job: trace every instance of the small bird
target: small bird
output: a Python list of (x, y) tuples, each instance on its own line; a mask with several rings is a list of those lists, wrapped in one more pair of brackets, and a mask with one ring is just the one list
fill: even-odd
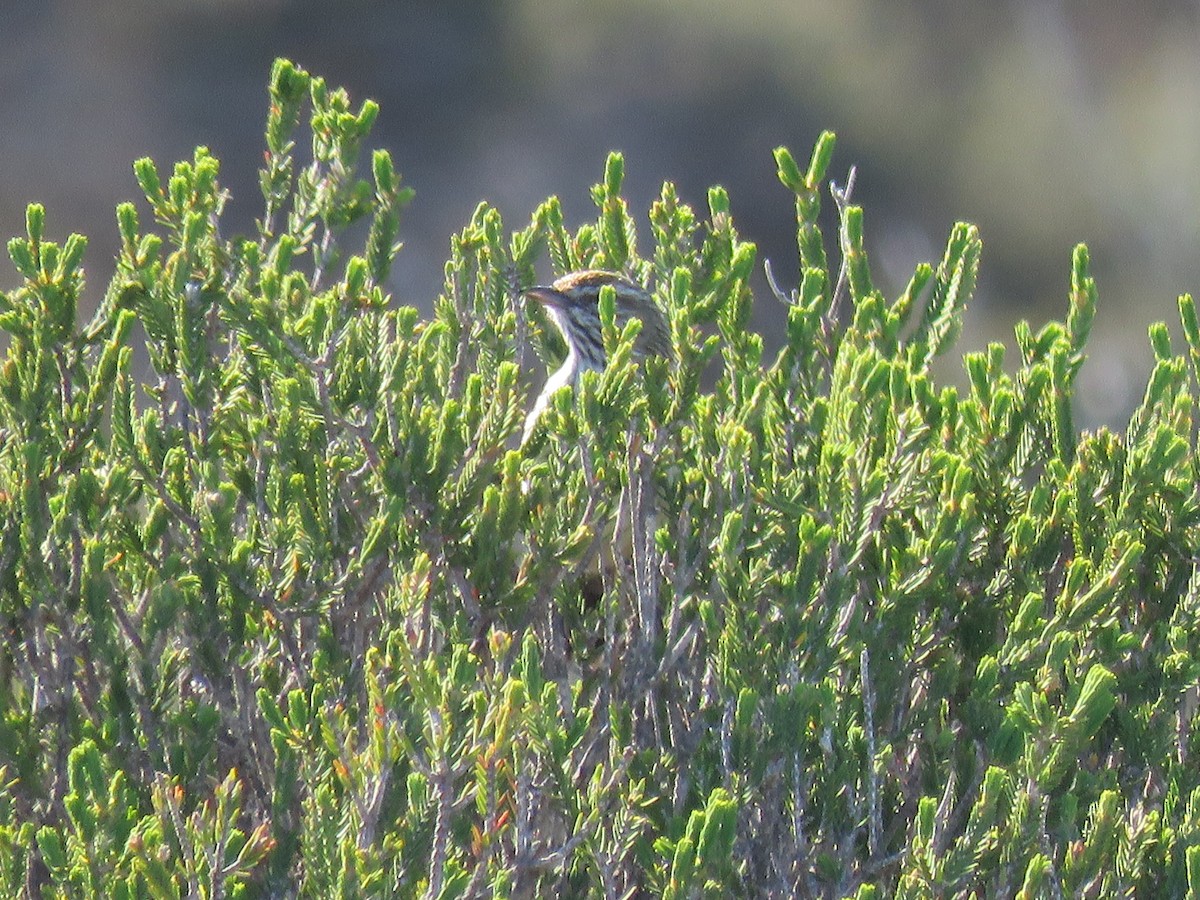
[(562, 366), (551, 375), (526, 418), (522, 444), (528, 440), (539, 418), (555, 392), (565, 385), (576, 386), (584, 370), (603, 371), (606, 364), (599, 311), (599, 297), (602, 286), (611, 285), (615, 293), (615, 324), (619, 331), (631, 317), (641, 319), (642, 328), (633, 347), (637, 356), (668, 355), (670, 351), (670, 333), (665, 318), (646, 290), (623, 276), (608, 271), (588, 269), (564, 275), (548, 286), (536, 286), (524, 291), (525, 295), (545, 308), (566, 342), (567, 356)]

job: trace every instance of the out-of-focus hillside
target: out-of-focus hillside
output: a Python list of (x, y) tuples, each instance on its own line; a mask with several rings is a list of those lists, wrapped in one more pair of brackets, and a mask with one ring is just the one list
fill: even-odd
[(269, 62), (281, 54), (383, 106), (376, 134), (418, 193), (402, 227), (406, 248), (394, 272), (394, 290), (404, 301), (426, 305), (438, 288), (447, 241), (481, 198), (491, 200), (517, 225), (547, 194), (558, 193), (576, 222), (591, 214), (586, 186), (598, 178), (607, 149), (626, 151), (630, 202), (643, 209), (668, 177), (696, 204), (712, 182), (729, 187), (740, 227), (787, 278), (795, 275), (788, 195), (776, 184), (770, 150), (783, 142), (803, 156), (823, 127), (839, 132), (836, 172), (858, 163), (857, 199), (867, 207), (868, 244), (882, 284), (898, 290), (918, 259), (935, 258), (954, 219), (979, 223), (985, 241), (983, 280), (968, 325), (967, 346), (1008, 337), (1018, 316), (1038, 322), (1063, 314), (1071, 246), (1082, 239), (1091, 245), (1102, 302), (1083, 386), (1090, 422), (1113, 419), (1136, 400), (1126, 387), (1148, 360), (1144, 326), (1153, 319), (1173, 320), (1176, 293), (1200, 290), (1200, 24), (1195, 2), (1094, 3), (1023, 0), (977, 4), (907, 0), (766, 0), (731, 5), (714, 0), (503, 0), (499, 2), (286, 2), (282, 0), (132, 0), (116, 3), (65, 1), (9, 5), (0, 18), (0, 233), (18, 234), (27, 201), (46, 202), (52, 235), (76, 229), (90, 235), (93, 290), (106, 280), (115, 244), (113, 205), (136, 194), (129, 163), (143, 154), (167, 164), (204, 142), (223, 160), (234, 225), (249, 230), (258, 207), (256, 180)]

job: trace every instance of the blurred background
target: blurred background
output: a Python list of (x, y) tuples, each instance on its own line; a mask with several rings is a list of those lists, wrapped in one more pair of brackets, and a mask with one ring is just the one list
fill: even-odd
[[(1088, 242), (1102, 299), (1081, 384), (1084, 425), (1119, 422), (1141, 396), (1150, 359), (1145, 327), (1164, 318), (1178, 337), (1176, 295), (1200, 290), (1200, 4), (1195, 0), (996, 0), (985, 5), (939, 0), (465, 0), (366, 2), (362, 0), (47, 0), (2, 6), (0, 20), (0, 236), (21, 234), (26, 202), (46, 203), (50, 236), (87, 233), (90, 291), (97, 297), (110, 276), (117, 243), (113, 207), (138, 195), (130, 162), (147, 154), (165, 168), (205, 143), (222, 161), (230, 231), (250, 231), (262, 201), (257, 188), (269, 66), (278, 54), (383, 107), (375, 134), (417, 194), (402, 223), (403, 250), (390, 285), (399, 300), (427, 309), (440, 288), (448, 242), (481, 199), (497, 204), (511, 228), (523, 226), (540, 200), (557, 193), (573, 225), (594, 216), (588, 193), (610, 148), (626, 153), (627, 199), (641, 221), (664, 179), (676, 182), (684, 198), (703, 209), (707, 186), (721, 183), (731, 192), (735, 221), (788, 286), (796, 280), (792, 200), (775, 178), (771, 149), (785, 143), (804, 161), (822, 128), (839, 134), (833, 178), (858, 166), (855, 200), (866, 207), (867, 243), (878, 284), (894, 297), (920, 260), (937, 261), (954, 220), (979, 224), (985, 244), (980, 285), (960, 349), (980, 349), (993, 339), (1012, 345), (1011, 327), (1021, 317), (1039, 325), (1065, 315), (1072, 246)], [(762, 328), (779, 312), (763, 289), (758, 306)], [(0, 290), (17, 281), (9, 269)]]

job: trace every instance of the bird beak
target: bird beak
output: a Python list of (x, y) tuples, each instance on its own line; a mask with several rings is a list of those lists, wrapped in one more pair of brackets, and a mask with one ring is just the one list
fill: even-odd
[(547, 286), (534, 286), (524, 290), (524, 295), (544, 306), (557, 306), (561, 295), (558, 291), (551, 287)]

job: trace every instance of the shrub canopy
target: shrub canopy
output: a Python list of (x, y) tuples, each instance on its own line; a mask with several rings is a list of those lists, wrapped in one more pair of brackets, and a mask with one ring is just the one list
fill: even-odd
[[(1159, 324), (1149, 332), (1158, 362), (1125, 433), (1076, 431), (1071, 405), (1097, 297), (1084, 246), (1074, 252), (1065, 323), (1017, 327), (1014, 361), (998, 343), (964, 357), (968, 387), (939, 386), (929, 366), (952, 346), (980, 264), (978, 231), (956, 225), (940, 262), (919, 265), (902, 295), (890, 300), (872, 285), (860, 208), (835, 189), (836, 240), (827, 241), (818, 220), (835, 139), (822, 134), (806, 170), (778, 149), (779, 180), (795, 195), (800, 284), (757, 301), (784, 304), (787, 326), (770, 355), (749, 327), (756, 248), (739, 237), (720, 187), (699, 215), (666, 183), (644, 222), (622, 201), (623, 158), (613, 153), (594, 192), (597, 220), (571, 232), (554, 197), (515, 232), (485, 203), (451, 243), (444, 287), (428, 320), (385, 293), (407, 192), (384, 150), (372, 153), (368, 179), (356, 167), (376, 111), (282, 60), (272, 70), (258, 233), (226, 239), (217, 160), (202, 148), (165, 177), (149, 159), (133, 166), (146, 204), (117, 207), (121, 247), (112, 281), (91, 321), (78, 320), (86, 239), (45, 240), (43, 208), (29, 206), (26, 235), (7, 245), (21, 283), (0, 298), (7, 353), (0, 370), (0, 894), (56, 896), (812, 896), (1177, 896), (1200, 889), (1200, 785), (1191, 752), (1197, 698), (1197, 462), (1194, 414), (1200, 327), (1191, 298), (1181, 297), (1182, 353)], [(635, 359), (636, 320), (617, 330), (610, 296), (601, 299), (609, 367), (555, 396), (530, 443), (517, 447), (527, 404), (564, 348), (540, 309), (520, 297), (539, 269), (560, 274), (588, 266), (618, 271), (651, 288), (671, 327), (670, 357)]]

